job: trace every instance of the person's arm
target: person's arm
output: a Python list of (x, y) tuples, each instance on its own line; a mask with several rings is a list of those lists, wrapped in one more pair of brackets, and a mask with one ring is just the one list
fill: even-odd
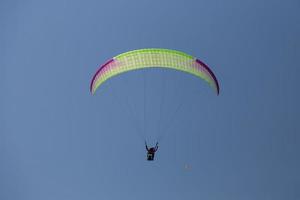
[(149, 151), (146, 141), (145, 142), (145, 146), (147, 151)]
[(159, 150), (158, 149), (158, 142), (157, 142), (155, 147), (155, 151)]

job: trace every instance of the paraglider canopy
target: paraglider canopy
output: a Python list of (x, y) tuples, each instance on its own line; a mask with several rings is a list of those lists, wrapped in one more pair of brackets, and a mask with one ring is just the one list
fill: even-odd
[(154, 67), (167, 68), (173, 69), (181, 71), (192, 74), (204, 80), (219, 94), (219, 85), (217, 79), (211, 69), (204, 63), (198, 59), (191, 56), (185, 53), (179, 51), (166, 49), (152, 48), (147, 49), (143, 49), (130, 51), (119, 55), (109, 60), (100, 67), (94, 75), (90, 85), (90, 90), (93, 95), (98, 87), (110, 78), (119, 74), (124, 73), (128, 71), (141, 69)]

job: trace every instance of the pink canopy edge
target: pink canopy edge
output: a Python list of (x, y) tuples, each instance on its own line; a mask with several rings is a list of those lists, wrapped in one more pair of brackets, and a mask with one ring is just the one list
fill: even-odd
[(107, 61), (107, 62), (102, 65), (101, 66), (94, 75), (90, 84), (90, 92), (94, 92), (92, 91), (93, 89), (93, 85), (95, 80), (97, 76), (101, 71), (103, 68), (115, 60), (113, 58)]

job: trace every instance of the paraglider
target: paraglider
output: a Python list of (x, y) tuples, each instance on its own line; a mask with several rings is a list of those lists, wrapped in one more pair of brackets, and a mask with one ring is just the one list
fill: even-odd
[(149, 161), (153, 161), (154, 159), (155, 154), (158, 149), (158, 141), (155, 146), (155, 147), (148, 148), (146, 141), (145, 140), (145, 145), (147, 152), (147, 160)]
[[(209, 67), (204, 63), (198, 59), (180, 51), (172, 50), (168, 49), (152, 48), (147, 49), (143, 49), (135, 50), (123, 53), (114, 57), (99, 67), (92, 79), (90, 85), (90, 91), (93, 95), (99, 87), (108, 80), (112, 77), (122, 74), (129, 71), (150, 68), (166, 68), (180, 71), (188, 73), (200, 78), (206, 81), (216, 93), (218, 96), (220, 90), (217, 78)], [(148, 148), (147, 143), (145, 142), (147, 153), (147, 160), (154, 160), (155, 153), (158, 149), (158, 142), (155, 147)]]

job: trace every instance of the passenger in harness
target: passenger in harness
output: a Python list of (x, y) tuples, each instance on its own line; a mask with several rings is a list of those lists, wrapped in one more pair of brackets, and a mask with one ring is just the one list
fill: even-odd
[(148, 148), (147, 144), (145, 141), (145, 145), (147, 152), (147, 160), (149, 161), (153, 161), (154, 159), (155, 153), (158, 149), (158, 141), (155, 146), (155, 147)]

